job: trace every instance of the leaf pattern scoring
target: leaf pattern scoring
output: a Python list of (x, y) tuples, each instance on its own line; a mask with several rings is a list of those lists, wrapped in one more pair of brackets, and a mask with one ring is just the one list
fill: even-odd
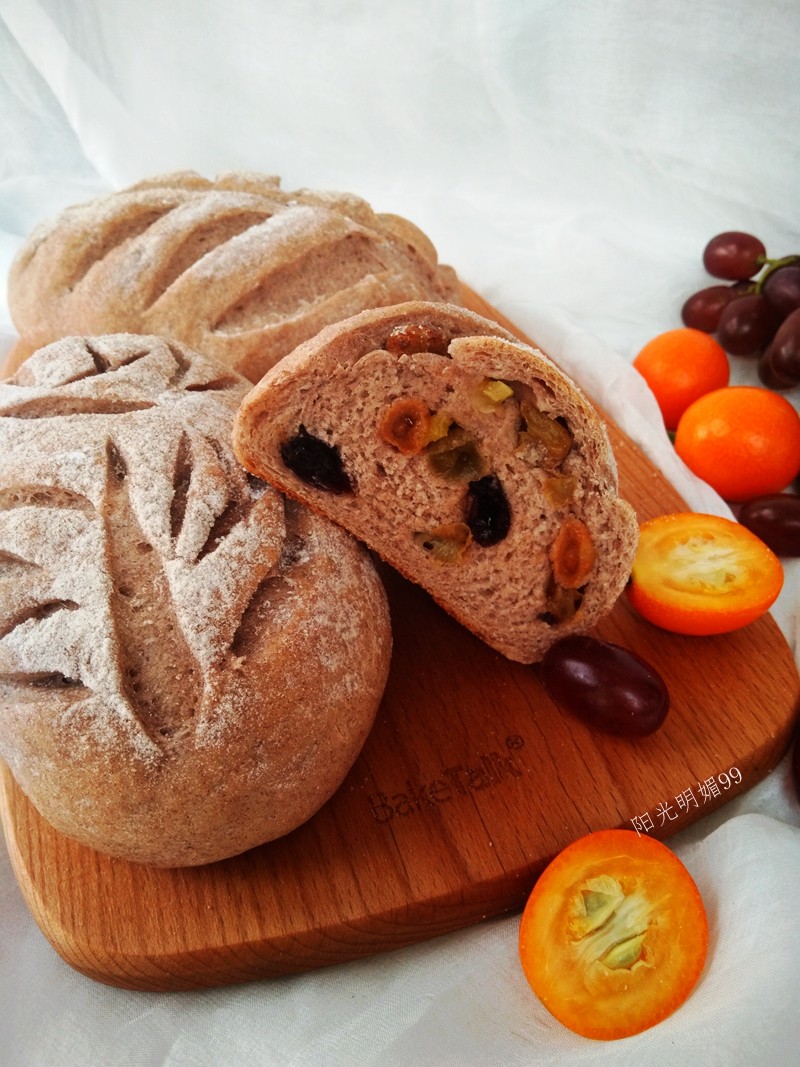
[(258, 590), (280, 569), (286, 531), (283, 499), (272, 489), (254, 481), (238, 467), (227, 444), (232, 415), (247, 387), (236, 375), (220, 375), (219, 365), (157, 338), (121, 337), (71, 341), (37, 352), (11, 381), (0, 383), (0, 446), (6, 459), (0, 465), (0, 701), (19, 700), (25, 692), (72, 694), (77, 702), (101, 701), (114, 709), (138, 732), (144, 750), (166, 753), (179, 737), (198, 729), (214, 702), (219, 679), (242, 619)]

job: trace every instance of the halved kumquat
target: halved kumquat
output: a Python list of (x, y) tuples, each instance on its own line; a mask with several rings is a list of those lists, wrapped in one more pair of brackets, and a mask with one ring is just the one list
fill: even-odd
[(537, 881), (524, 909), (519, 932), (520, 960), (529, 985), (547, 1010), (566, 1027), (587, 1038), (611, 1040), (635, 1035), (661, 1022), (681, 1006), (693, 990), (703, 970), (708, 948), (708, 922), (702, 897), (689, 872), (673, 852), (656, 839), (627, 830), (601, 830), (580, 838), (557, 855)]
[(649, 520), (640, 526), (639, 542), (626, 592), (633, 607), (646, 620), (668, 631), (697, 636), (727, 633), (752, 623), (770, 608), (782, 588), (784, 574), (780, 560), (760, 539), (739, 523), (719, 516), (693, 513), (673, 513)]

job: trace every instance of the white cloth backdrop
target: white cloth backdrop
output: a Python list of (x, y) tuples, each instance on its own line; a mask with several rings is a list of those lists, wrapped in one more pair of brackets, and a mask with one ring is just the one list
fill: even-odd
[[(24, 233), (63, 206), (168, 169), (195, 168), (208, 176), (238, 168), (281, 174), (285, 187), (345, 188), (366, 197), (376, 209), (406, 214), (430, 234), (445, 261), (560, 361), (645, 449), (696, 509), (728, 514), (724, 504), (675, 460), (652, 397), (629, 365), (641, 344), (677, 324), (683, 298), (704, 283), (700, 252), (712, 233), (735, 228), (758, 232), (773, 255), (800, 251), (800, 63), (800, 7), (795, 0), (402, 0), (389, 5), (362, 0), (0, 0), (0, 268), (3, 277)], [(613, 1064), (797, 1067), (800, 1062), (800, 909), (800, 815), (785, 761), (764, 783), (671, 842), (699, 882), (713, 926), (708, 967), (694, 995), (675, 1016), (642, 1036), (610, 1044), (582, 1040), (556, 1024), (529, 994), (516, 957), (517, 917), (502, 918), (413, 948), (308, 975), (198, 993), (161, 995), (112, 990), (85, 979), (60, 962), (29, 917), (0, 844), (0, 1062), (6, 1067), (332, 1065), (411, 1067)], [(792, 562), (775, 614), (796, 655), (800, 569)], [(0, 343), (7, 350), (14, 332), (4, 302), (0, 305)], [(737, 361), (734, 381), (756, 382), (752, 364)]]

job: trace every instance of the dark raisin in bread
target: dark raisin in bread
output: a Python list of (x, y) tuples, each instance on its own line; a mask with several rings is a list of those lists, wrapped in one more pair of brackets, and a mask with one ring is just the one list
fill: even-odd
[(244, 466), (345, 527), (405, 575), (426, 588), (441, 605), (507, 658), (534, 662), (562, 635), (587, 630), (612, 608), (628, 577), (639, 532), (634, 512), (618, 495), (616, 465), (603, 420), (573, 382), (540, 352), (524, 344), (496, 324), (458, 307), (422, 301), (363, 313), (324, 330), (272, 370), (248, 395), (235, 422), (234, 448)]

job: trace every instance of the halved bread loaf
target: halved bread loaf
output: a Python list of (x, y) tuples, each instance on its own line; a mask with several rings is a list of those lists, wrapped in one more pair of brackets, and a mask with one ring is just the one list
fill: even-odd
[(63, 340), (33, 355), (13, 379), (0, 384), (0, 754), (35, 807), (57, 829), (99, 850), (136, 862), (167, 866), (195, 865), (221, 859), (285, 834), (312, 816), (338, 787), (355, 760), (370, 729), (387, 679), (391, 640), (385, 592), (363, 547), (343, 530), (245, 474), (231, 453), (230, 436), (234, 415), (248, 387), (245, 380), (215, 361), (154, 337), (117, 335)]
[(122, 191), (72, 207), (34, 231), (20, 249), (9, 275), (9, 308), (20, 337), (9, 372), (36, 348), (68, 335), (137, 332), (171, 337), (222, 361), (254, 381), (285, 354), (326, 325), (367, 308), (413, 299), (458, 301), (456, 276), (451, 268), (439, 265), (433, 243), (412, 222), (391, 214), (376, 214), (364, 200), (351, 194), (308, 190), (282, 191), (278, 178), (246, 173), (225, 174), (212, 182), (191, 171), (150, 178)]
[(627, 581), (639, 532), (633, 509), (618, 496), (616, 467), (605, 426), (583, 394), (549, 359), (488, 320), (455, 306), (413, 302), (367, 312), (325, 329), (268, 373), (246, 398), (235, 422), (234, 448), (244, 466), (345, 527), (405, 575), (426, 588), (440, 604), (494, 648), (513, 660), (533, 662), (562, 635), (588, 629), (610, 610)]

